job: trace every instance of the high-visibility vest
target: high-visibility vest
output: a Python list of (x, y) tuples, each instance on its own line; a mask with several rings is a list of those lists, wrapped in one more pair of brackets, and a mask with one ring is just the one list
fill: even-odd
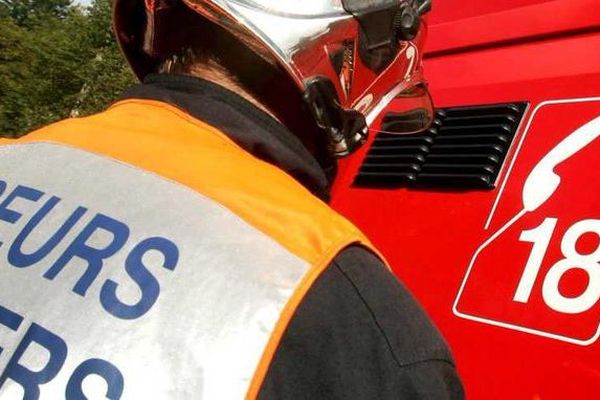
[(88, 118), (66, 120), (33, 133), (19, 140), (0, 140), (0, 360), (0, 399), (26, 398), (75, 399), (104, 395), (110, 399), (233, 399), (256, 398), (281, 338), (296, 310), (317, 278), (340, 251), (353, 243), (371, 247), (359, 230), (324, 204), (283, 171), (252, 156), (214, 128), (163, 102), (128, 100), (116, 104), (107, 111)]

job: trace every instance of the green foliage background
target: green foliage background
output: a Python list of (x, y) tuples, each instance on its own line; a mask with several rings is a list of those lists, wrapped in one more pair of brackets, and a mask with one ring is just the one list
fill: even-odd
[(89, 8), (73, 5), (71, 0), (0, 0), (0, 135), (11, 137), (19, 136), (49, 123), (69, 117), (83, 116), (102, 110), (116, 98), (124, 89), (135, 81), (119, 51), (111, 29), (111, 0), (94, 0)]

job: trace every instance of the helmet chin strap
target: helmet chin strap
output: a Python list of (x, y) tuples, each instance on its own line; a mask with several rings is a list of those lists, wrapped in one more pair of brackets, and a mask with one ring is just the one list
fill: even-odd
[(345, 109), (340, 105), (337, 93), (332, 82), (327, 77), (316, 77), (309, 80), (306, 84), (307, 88), (303, 97), (309, 108), (319, 128), (329, 137), (332, 148), (336, 157), (340, 158), (350, 155), (363, 145), (368, 137), (369, 132), (365, 116), (361, 113), (353, 109)]

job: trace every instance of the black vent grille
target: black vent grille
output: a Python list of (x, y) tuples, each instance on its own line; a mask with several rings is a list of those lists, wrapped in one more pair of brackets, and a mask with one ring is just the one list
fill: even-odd
[[(376, 137), (356, 178), (354, 185), (359, 187), (382, 188), (412, 187), (417, 188), (440, 188), (461, 190), (494, 188), (496, 180), (524, 113), (527, 103), (512, 103), (508, 104), (449, 108), (436, 110), (436, 118), (432, 127), (427, 130), (416, 134), (404, 135), (381, 133)], [(387, 114), (382, 125), (382, 132), (392, 132), (407, 121), (393, 114)]]

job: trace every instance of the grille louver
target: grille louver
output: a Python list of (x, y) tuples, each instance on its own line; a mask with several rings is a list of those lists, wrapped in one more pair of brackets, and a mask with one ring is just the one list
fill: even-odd
[(449, 108), (437, 110), (434, 124), (426, 131), (417, 134), (403, 135), (384, 133), (392, 131), (405, 122), (398, 115), (388, 114), (384, 119), (381, 132), (375, 139), (353, 184), (358, 187), (383, 188), (411, 187), (418, 188), (440, 188), (461, 190), (494, 188), (496, 180), (523, 116), (527, 103), (511, 103), (509, 104)]

